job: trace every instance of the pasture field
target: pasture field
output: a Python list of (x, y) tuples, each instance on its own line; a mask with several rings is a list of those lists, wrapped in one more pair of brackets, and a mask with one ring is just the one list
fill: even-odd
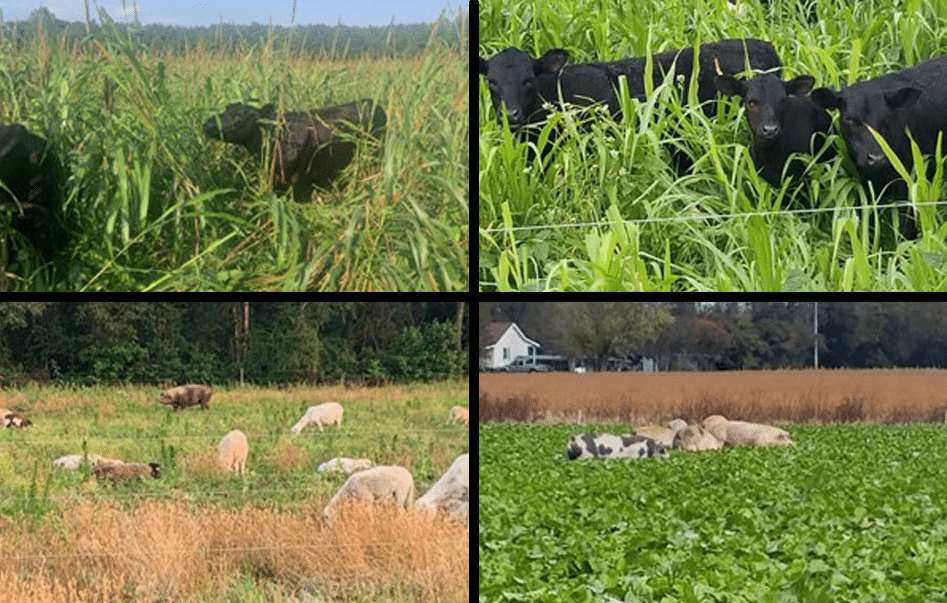
[(885, 423), (928, 422), (944, 423), (947, 403), (944, 393), (947, 371), (923, 369), (888, 369), (854, 370), (807, 369), (803, 370), (775, 370), (688, 372), (596, 372), (581, 374), (562, 372), (525, 374), (481, 373), (479, 377), (480, 402), (478, 410), (481, 421), (570, 421), (595, 420), (634, 423), (658, 422), (676, 418), (698, 421), (712, 414), (721, 414), (729, 418), (767, 422), (852, 422), (865, 421)]
[[(291, 603), (340, 598), (353, 601), (456, 601), (468, 598), (469, 532), (462, 526), (417, 511), (357, 513), (330, 527), (322, 522), (322, 509), (347, 476), (319, 474), (316, 466), (337, 456), (366, 457), (381, 465), (403, 465), (413, 474), (416, 497), (426, 492), (458, 455), (469, 450), (467, 426), (445, 423), (451, 406), (468, 404), (468, 386), (465, 381), (372, 388), (304, 387), (284, 391), (256, 388), (216, 388), (208, 411), (195, 408), (175, 412), (158, 404), (156, 387), (31, 388), (1, 392), (0, 405), (24, 410), (35, 424), (23, 430), (0, 430), (0, 599), (0, 603), (127, 602), (170, 600), (186, 603), (223, 603), (229, 601)], [(84, 451), (130, 462), (160, 462), (161, 478), (114, 484), (96, 482), (86, 469), (73, 472), (52, 469), (54, 458)], [(246, 475), (223, 475), (216, 467), (216, 449), (221, 437), (235, 427), (247, 433), (250, 448)], [(310, 427), (293, 439), (288, 431), (311, 404), (335, 400), (345, 408), (342, 426)]]
[(613, 602), (698, 603), (862, 603), (870, 601), (925, 603), (947, 601), (947, 524), (942, 520), (947, 503), (947, 429), (941, 426), (787, 426), (797, 445), (785, 448), (731, 448), (698, 454), (672, 450), (670, 459), (565, 461), (561, 454), (569, 436), (579, 430), (625, 430), (626, 426), (481, 426), (480, 430), (480, 569), (480, 602), (592, 603)]
[[(544, 141), (554, 127), (563, 130), (545, 171), (527, 165), (525, 144), (496, 122), (487, 83), (479, 80), (479, 286), (482, 291), (533, 290), (644, 291), (766, 291), (944, 290), (947, 269), (939, 259), (945, 251), (942, 168), (929, 178), (921, 168), (909, 175), (908, 211), (918, 219), (919, 238), (907, 239), (895, 234), (896, 211), (880, 210), (888, 202), (861, 186), (839, 136), (830, 137), (841, 152), (834, 160), (816, 165), (807, 157), (808, 180), (799, 190), (775, 189), (758, 177), (748, 151), (750, 133), (737, 99), (725, 100), (718, 115), (709, 118), (692, 106), (681, 108), (668, 81), (643, 103), (620, 93), (623, 121), (609, 120), (602, 111), (563, 111), (540, 134)], [(838, 87), (909, 67), (947, 52), (947, 0), (795, 0), (744, 0), (740, 11), (728, 10), (726, 0), (487, 0), (479, 5), (479, 55), (487, 58), (512, 45), (538, 57), (554, 47), (569, 50), (572, 63), (618, 60), (735, 37), (751, 37), (772, 42), (784, 64), (783, 80), (810, 73), (818, 86)], [(665, 142), (695, 162), (692, 171), (678, 175), (672, 168)], [(816, 20), (810, 23), (804, 6), (815, 3)], [(942, 166), (943, 152), (927, 163)]]
[[(239, 290), (294, 291), (465, 290), (469, 285), (469, 75), (466, 49), (446, 48), (435, 40), (416, 57), (351, 58), (343, 48), (316, 59), (301, 56), (294, 48), (267, 44), (237, 48), (231, 53), (211, 52), (201, 43), (177, 55), (151, 50), (135, 37), (110, 30), (106, 21), (104, 32), (73, 48), (51, 31), (22, 49), (0, 48), (0, 123), (17, 122), (50, 141), (61, 155), (67, 177), (65, 213), (73, 233), (71, 265), (63, 278), (47, 277), (31, 254), (22, 254), (15, 275), (0, 280), (0, 290), (141, 291), (175, 290), (228, 291)], [(255, 158), (241, 147), (207, 139), (200, 130), (203, 122), (233, 102), (275, 103), (279, 112), (299, 111), (345, 103), (365, 97), (376, 99), (388, 116), (385, 139), (362, 139), (356, 157), (341, 179), (303, 202), (272, 193), (273, 157)]]

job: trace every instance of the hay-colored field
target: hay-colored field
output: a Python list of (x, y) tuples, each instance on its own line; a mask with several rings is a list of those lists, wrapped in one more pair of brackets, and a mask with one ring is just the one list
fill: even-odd
[(866, 421), (890, 423), (913, 422), (943, 422), (947, 408), (947, 372), (940, 370), (802, 370), (630, 373), (480, 374), (480, 421), (501, 420), (529, 421), (595, 418), (634, 422), (657, 421), (678, 417), (693, 421), (714, 413), (740, 419), (797, 422), (839, 422)]
[[(29, 387), (1, 392), (0, 405), (26, 412), (34, 425), (0, 432), (0, 603), (170, 602), (189, 603), (261, 602), (294, 603), (329, 600), (412, 603), (469, 599), (469, 535), (464, 526), (414, 510), (356, 510), (331, 525), (323, 521), (321, 510), (347, 477), (317, 472), (318, 464), (337, 456), (367, 457), (381, 465), (401, 465), (413, 474), (417, 496), (423, 494), (468, 445), (467, 426), (445, 424), (451, 406), (465, 403), (470, 389), (466, 381), (376, 387), (295, 387), (288, 391), (251, 387), (216, 387), (208, 410), (190, 409), (175, 412), (157, 403), (158, 387)], [(87, 467), (73, 472), (53, 469), (52, 459), (84, 450), (108, 457), (163, 465), (161, 477), (114, 484), (96, 481)], [(224, 475), (217, 468), (214, 457), (220, 437), (234, 427), (243, 430), (251, 442), (246, 475)], [(305, 430), (295, 438), (288, 431), (309, 405), (330, 400), (341, 402), (345, 409), (343, 424)]]

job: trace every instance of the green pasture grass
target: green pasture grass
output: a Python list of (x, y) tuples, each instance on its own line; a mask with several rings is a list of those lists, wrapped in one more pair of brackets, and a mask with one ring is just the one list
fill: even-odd
[[(134, 507), (151, 498), (215, 504), (237, 508), (247, 505), (290, 510), (318, 501), (326, 503), (345, 479), (345, 475), (317, 473), (318, 465), (338, 456), (369, 458), (377, 464), (407, 466), (414, 477), (418, 496), (427, 490), (458, 455), (467, 450), (467, 430), (465, 425), (445, 424), (452, 405), (467, 405), (467, 384), (448, 382), (427, 385), (393, 386), (381, 389), (390, 393), (384, 400), (366, 389), (361, 396), (355, 391), (328, 398), (325, 391), (304, 388), (281, 392), (259, 388), (216, 389), (207, 411), (197, 408), (174, 411), (157, 403), (157, 387), (28, 388), (21, 391), (4, 391), (4, 404), (24, 410), (34, 424), (27, 428), (2, 430), (0, 439), (0, 514), (46, 516), (61, 502), (83, 500), (111, 500)], [(52, 461), (60, 456), (86, 452), (130, 462), (158, 462), (163, 466), (160, 479), (134, 480), (121, 484), (97, 483), (88, 467), (76, 472), (53, 469)], [(215, 464), (216, 448), (225, 433), (240, 428), (249, 438), (249, 454), (245, 476), (220, 474)], [(310, 406), (330, 399), (340, 401), (345, 409), (342, 426), (309, 427), (291, 439), (289, 430)]]
[[(50, 141), (61, 154), (66, 172), (66, 213), (75, 232), (70, 269), (62, 280), (53, 280), (29, 249), (5, 259), (0, 290), (164, 291), (173, 290), (462, 290), (468, 287), (469, 86), (466, 51), (435, 42), (417, 57), (310, 59), (271, 42), (226, 53), (212, 53), (199, 44), (178, 56), (156, 52), (114, 29), (103, 10), (104, 32), (70, 48), (52, 32), (40, 32), (31, 44), (17, 50), (8, 38), (0, 48), (0, 122), (19, 122)], [(385, 140), (360, 140), (357, 156), (340, 181), (306, 201), (273, 194), (272, 163), (251, 157), (243, 148), (204, 138), (200, 126), (230, 103), (254, 98), (276, 104), (279, 111), (298, 111), (347, 102), (364, 97), (375, 98), (388, 113)]]
[(669, 459), (565, 461), (562, 453), (570, 435), (587, 430), (626, 433), (627, 426), (515, 426), (480, 427), (480, 597), (497, 602), (705, 601), (795, 603), (886, 601), (947, 601), (947, 561), (942, 553), (947, 541), (942, 510), (947, 499), (947, 431), (941, 426), (785, 426), (797, 444), (791, 447), (734, 447), (702, 452), (672, 451)]
[[(946, 283), (944, 211), (925, 202), (943, 201), (942, 152), (915, 162), (913, 173), (902, 172), (908, 184), (908, 212), (917, 218), (918, 238), (911, 240), (898, 235), (897, 212), (860, 184), (840, 136), (828, 138), (839, 152), (835, 160), (820, 164), (805, 156), (808, 181), (797, 190), (787, 186), (777, 190), (758, 177), (748, 152), (750, 136), (738, 99), (723, 99), (718, 114), (709, 118), (693, 106), (679, 107), (668, 81), (641, 103), (618, 90), (624, 118), (616, 123), (596, 107), (557, 112), (541, 131), (538, 146), (547, 147), (553, 130), (562, 132), (545, 158), (545, 170), (526, 164), (526, 143), (495, 122), (487, 84), (479, 78), (479, 288), (483, 291), (550, 290), (633, 291), (830, 291), (944, 290)], [(566, 47), (575, 62), (610, 60), (699, 44), (729, 37), (754, 37), (773, 42), (784, 64), (783, 79), (806, 73), (816, 76), (818, 86), (836, 87), (916, 64), (922, 60), (947, 53), (947, 3), (939, 0), (849, 2), (845, 0), (817, 2), (818, 22), (810, 25), (796, 0), (773, 0), (768, 7), (747, 1), (742, 16), (728, 10), (723, 0), (660, 2), (507, 2), (488, 1), (480, 6), (480, 55), (487, 57), (510, 45), (538, 56), (550, 48)], [(671, 168), (667, 142), (694, 161), (694, 170), (680, 176)], [(936, 165), (936, 176), (928, 180), (925, 165)], [(813, 211), (805, 211), (802, 198), (810, 198)]]

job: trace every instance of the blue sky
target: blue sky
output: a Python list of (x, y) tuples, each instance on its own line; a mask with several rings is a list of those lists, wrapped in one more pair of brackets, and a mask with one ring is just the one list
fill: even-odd
[[(456, 0), (306, 0), (297, 0), (296, 24), (318, 23), (334, 25), (341, 21), (344, 25), (365, 26), (371, 25), (380, 26), (388, 25), (394, 17), (394, 23), (434, 22), (445, 8), (448, 19), (456, 17), (459, 7), (469, 12), (469, 2)], [(138, 20), (144, 24), (155, 23), (190, 26), (223, 23), (247, 24), (254, 21), (265, 24), (271, 22), (276, 25), (290, 25), (294, 0), (138, 0)], [(34, 0), (0, 0), (0, 7), (4, 21), (26, 18), (36, 8), (44, 6), (58, 18), (67, 21), (84, 21), (83, 0), (53, 0), (49, 2)], [(104, 8), (111, 18), (117, 21), (130, 21), (132, 17), (132, 0), (128, 0), (123, 10), (121, 0), (101, 0), (97, 3), (90, 0), (90, 12), (94, 19), (98, 7)]]

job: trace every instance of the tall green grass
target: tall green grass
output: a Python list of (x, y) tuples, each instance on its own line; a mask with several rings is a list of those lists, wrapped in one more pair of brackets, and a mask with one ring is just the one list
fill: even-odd
[[(770, 291), (942, 290), (947, 286), (942, 211), (915, 203), (943, 200), (942, 177), (928, 181), (922, 161), (908, 177), (909, 213), (918, 219), (918, 239), (903, 239), (894, 224), (897, 213), (860, 183), (839, 136), (829, 138), (841, 153), (832, 161), (818, 165), (808, 159), (808, 181), (798, 190), (785, 186), (777, 191), (758, 177), (747, 149), (750, 137), (741, 108), (734, 99), (723, 100), (718, 115), (708, 118), (694, 107), (679, 107), (667, 86), (661, 86), (644, 102), (622, 97), (623, 119), (618, 123), (591, 109), (563, 111), (543, 130), (562, 127), (545, 172), (526, 164), (525, 144), (495, 123), (487, 85), (480, 77), (480, 201), (480, 290), (699, 291), (731, 290)], [(746, 0), (742, 15), (728, 10), (724, 0), (622, 3), (612, 0), (542, 3), (531, 0), (511, 3), (492, 0), (480, 5), (481, 55), (487, 57), (510, 45), (538, 55), (553, 47), (567, 48), (575, 61), (611, 60), (699, 44), (729, 37), (755, 37), (773, 42), (784, 64), (783, 78), (813, 73), (819, 86), (836, 87), (903, 68), (947, 52), (947, 3), (940, 0), (873, 1), (819, 0), (817, 23), (808, 23), (796, 0), (773, 0), (768, 7)], [(669, 142), (695, 162), (692, 172), (675, 174), (664, 143)], [(801, 211), (809, 198), (814, 212)]]
[[(68, 173), (66, 213), (76, 234), (68, 275), (60, 281), (49, 276), (28, 248), (7, 263), (3, 290), (161, 291), (172, 290), (280, 290), (291, 291), (462, 290), (468, 288), (468, 88), (466, 51), (433, 43), (420, 57), (313, 61), (270, 42), (225, 54), (209, 52), (199, 44), (179, 56), (155, 52), (114, 28), (102, 10), (103, 33), (71, 47), (51, 32), (39, 32), (27, 46), (17, 50), (9, 39), (0, 48), (0, 122), (20, 122), (56, 145)], [(275, 103), (281, 111), (304, 110), (369, 97), (379, 100), (389, 116), (385, 139), (361, 141), (357, 158), (338, 183), (302, 203), (272, 193), (272, 164), (252, 157), (242, 148), (204, 139), (200, 124), (229, 104), (251, 98)]]

